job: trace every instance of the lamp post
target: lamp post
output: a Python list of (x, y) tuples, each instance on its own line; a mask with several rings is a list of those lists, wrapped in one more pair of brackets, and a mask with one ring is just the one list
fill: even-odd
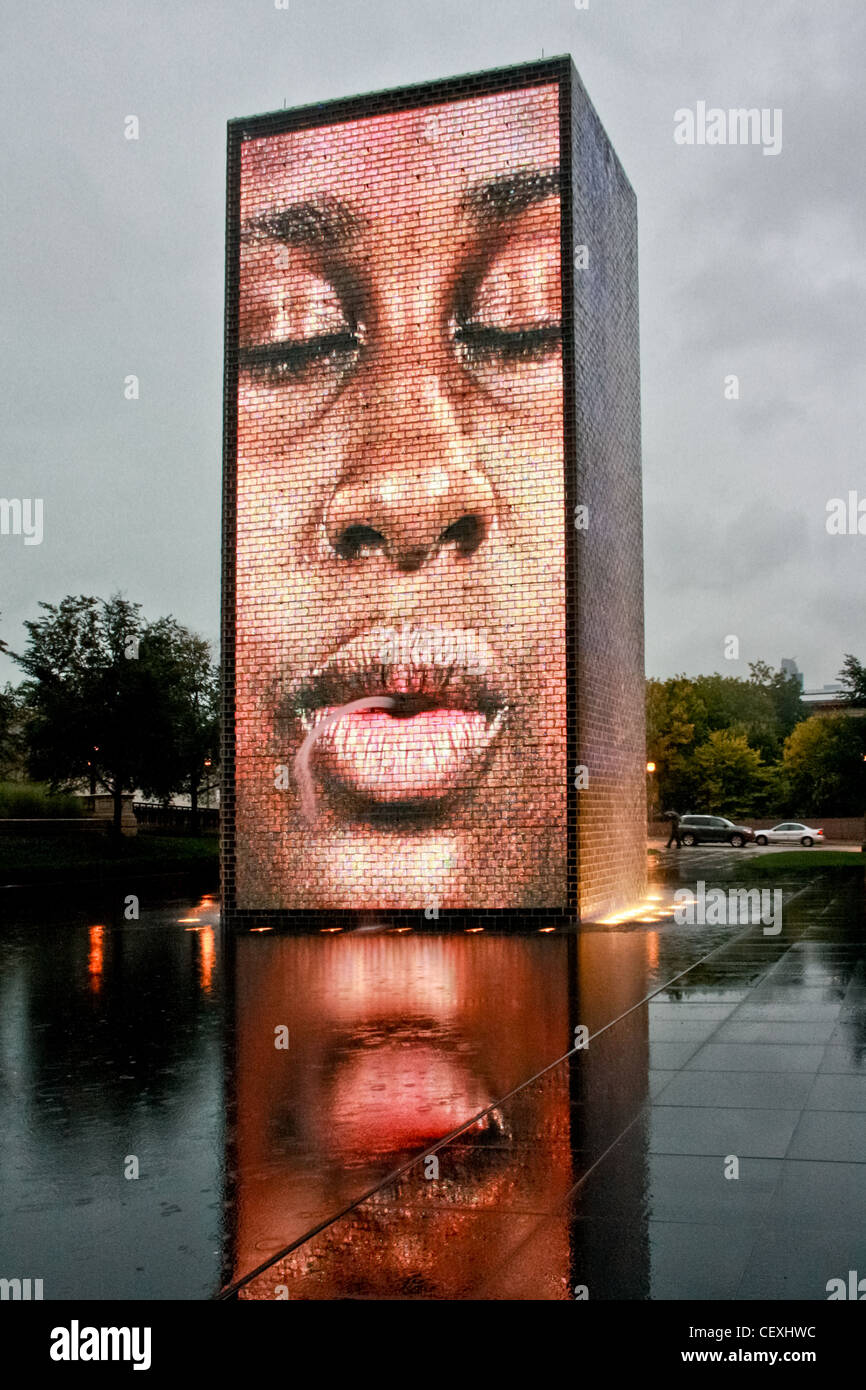
[[(90, 796), (94, 797), (96, 793), (96, 769), (93, 760), (88, 760), (87, 765), (90, 770), (89, 774), (90, 786)], [(99, 751), (99, 745), (93, 745), (93, 752), (96, 753)]]
[(656, 765), (654, 761), (648, 761), (646, 764), (646, 771), (648, 778), (648, 834), (651, 825), (654, 820), (655, 798), (655, 785), (652, 779), (656, 769)]

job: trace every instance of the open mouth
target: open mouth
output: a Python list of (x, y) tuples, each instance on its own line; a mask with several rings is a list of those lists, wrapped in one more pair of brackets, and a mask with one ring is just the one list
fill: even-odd
[[(315, 739), (313, 762), (324, 780), (371, 803), (394, 806), (433, 803), (466, 787), (476, 779), (504, 723), (508, 706), (495, 677), (496, 661), (489, 647), (479, 634), (437, 629), (431, 639), (430, 630), (405, 628), (395, 639), (391, 629), (373, 628), (343, 646), (297, 690), (292, 706), (307, 735), (322, 727)], [(341, 709), (375, 697), (380, 707)]]

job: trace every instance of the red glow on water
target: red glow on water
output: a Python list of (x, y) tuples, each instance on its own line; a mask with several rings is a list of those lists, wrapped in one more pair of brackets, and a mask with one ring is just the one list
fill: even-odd
[(104, 966), (104, 935), (105, 929), (103, 925), (97, 924), (91, 926), (88, 930), (88, 936), (89, 946), (87, 967), (91, 991), (96, 994), (101, 989)]
[(215, 935), (213, 927), (206, 925), (201, 928), (198, 937), (199, 961), (199, 983), (204, 994), (211, 991), (216, 960)]
[(659, 962), (659, 935), (657, 931), (651, 931), (646, 934), (647, 963), (650, 969), (656, 969)]

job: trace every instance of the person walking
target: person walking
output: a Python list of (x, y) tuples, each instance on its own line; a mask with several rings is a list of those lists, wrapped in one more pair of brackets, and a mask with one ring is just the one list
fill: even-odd
[(670, 835), (666, 847), (668, 849), (674, 845), (678, 849), (682, 847), (682, 843), (680, 833), (680, 816), (678, 812), (671, 810), (663, 813), (663, 818), (669, 820), (671, 824)]

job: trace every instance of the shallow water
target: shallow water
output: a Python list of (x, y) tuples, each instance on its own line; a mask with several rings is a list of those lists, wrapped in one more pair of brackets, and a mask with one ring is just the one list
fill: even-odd
[[(0, 932), (0, 1172), (0, 1278), (43, 1279), (44, 1298), (210, 1298), (231, 1281), (243, 1281), (242, 1297), (569, 1298), (585, 1284), (594, 1298), (823, 1297), (826, 1281), (866, 1258), (866, 955), (862, 881), (853, 876), (786, 882), (784, 930), (770, 937), (757, 926), (676, 926), (667, 909), (680, 873), (731, 883), (744, 861), (723, 855), (680, 862), (641, 919), (570, 932), (360, 931), (250, 934), (223, 944), (213, 896), (140, 902), (140, 919), (126, 921), (123, 899), (19, 905)], [(730, 1154), (743, 1164), (736, 1182), (721, 1172)], [(589, 1045), (573, 1050), (578, 1026), (586, 1027)]]

